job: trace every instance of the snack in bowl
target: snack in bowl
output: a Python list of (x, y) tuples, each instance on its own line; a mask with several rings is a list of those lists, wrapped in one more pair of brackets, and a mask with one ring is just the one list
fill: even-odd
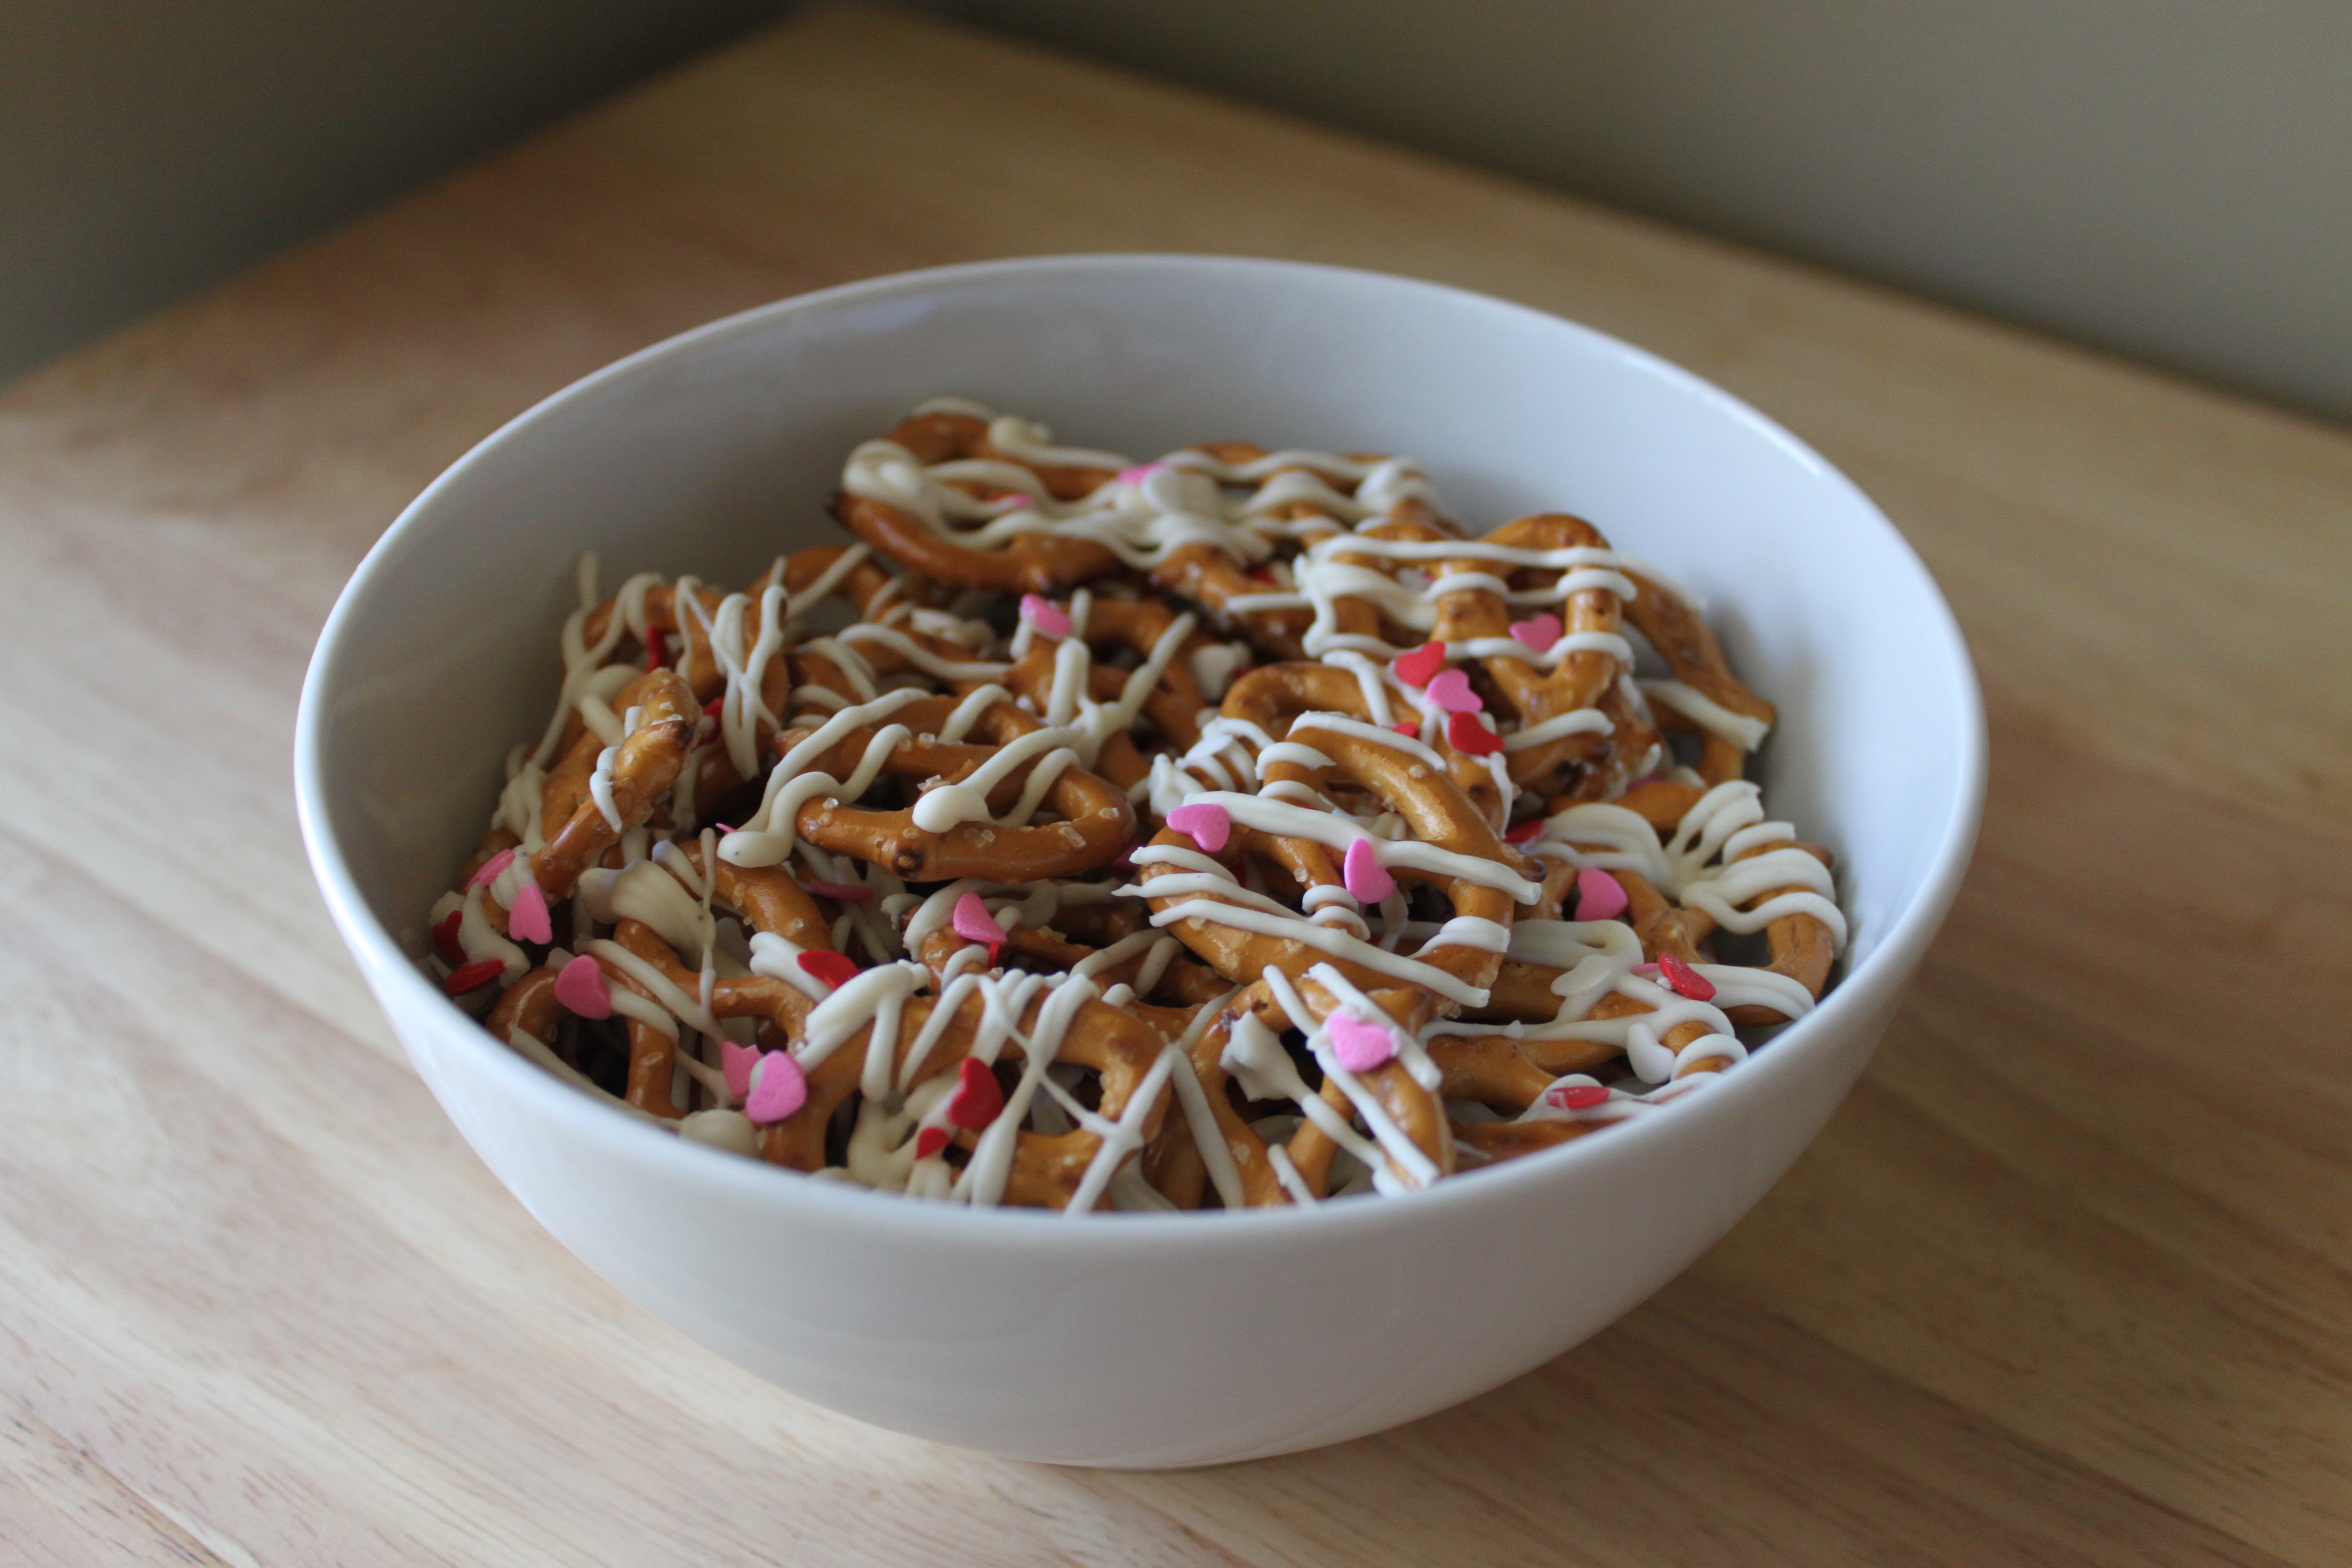
[(1776, 715), (1735, 676), (1689, 595), (1578, 518), (1539, 513), (1474, 536), (1448, 517), (1411, 458), (1202, 444), (1150, 462), (1055, 445), (1043, 427), (961, 399), (934, 399), (848, 457), (834, 511), (855, 541), (793, 552), (740, 592), (644, 573), (600, 597), (593, 559), (562, 636), (562, 690), (543, 732), (515, 749), (488, 833), (431, 915), (434, 973), (499, 1038), (552, 1072), (686, 1136), (811, 1174), (940, 1201), (1091, 1211), (1307, 1205), (1359, 1193), (1403, 1194), (1654, 1111), (1744, 1060), (1750, 1034), (1801, 1017), (1822, 995), (1845, 933), (1826, 854), (1768, 818), (1747, 766)]

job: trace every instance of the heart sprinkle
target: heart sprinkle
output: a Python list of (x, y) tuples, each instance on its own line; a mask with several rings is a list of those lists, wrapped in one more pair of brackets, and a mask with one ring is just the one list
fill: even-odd
[(1040, 510), (1041, 504), (1039, 500), (1024, 492), (1014, 490), (1000, 491), (991, 499), (996, 503), (1008, 506), (1014, 510), (1024, 509)]
[(1546, 653), (1558, 642), (1562, 634), (1563, 627), (1559, 618), (1548, 611), (1528, 620), (1511, 624), (1508, 629), (1512, 637), (1536, 653)]
[(445, 980), (445, 988), (450, 996), (459, 996), (476, 990), (496, 979), (503, 973), (504, 965), (499, 959), (486, 959), (466, 964), (453, 971)]
[(1338, 1013), (1327, 1019), (1324, 1027), (1326, 1037), (1331, 1046), (1335, 1061), (1343, 1069), (1351, 1073), (1366, 1073), (1390, 1061), (1396, 1054), (1395, 1031), (1386, 1025), (1370, 1023), (1345, 1013)]
[(991, 950), (991, 963), (994, 962), (995, 950), (1003, 944), (1004, 938), (1003, 929), (977, 893), (966, 892), (960, 897), (953, 908), (950, 923), (955, 933), (968, 941), (988, 946)]
[(1505, 749), (1502, 738), (1481, 722), (1480, 716), (1475, 712), (1456, 711), (1450, 716), (1446, 731), (1449, 743), (1456, 752), (1471, 756), (1491, 755)]
[(1593, 866), (1580, 869), (1575, 884), (1578, 895), (1575, 919), (1584, 921), (1614, 920), (1629, 907), (1629, 899), (1622, 884), (1607, 870)]
[(965, 1057), (959, 1066), (959, 1086), (946, 1106), (946, 1118), (956, 1126), (976, 1131), (986, 1129), (1004, 1109), (1004, 1093), (990, 1066), (974, 1057)]
[(458, 933), (463, 919), (463, 909), (454, 910), (443, 921), (432, 928), (432, 935), (437, 952), (454, 968), (467, 962), (463, 948), (458, 939)]
[(1150, 477), (1170, 466), (1165, 461), (1156, 461), (1122, 469), (1116, 476), (1122, 482), (1139, 485), (1146, 481)]
[(929, 1159), (940, 1153), (950, 1142), (950, 1134), (943, 1129), (937, 1127), (924, 1127), (918, 1134), (915, 1146), (917, 1159)]
[(508, 848), (499, 851), (482, 865), (469, 880), (468, 888), (487, 886), (499, 876), (515, 858), (515, 849)]
[(1169, 813), (1165, 820), (1169, 827), (1190, 836), (1203, 851), (1214, 855), (1224, 847), (1231, 836), (1231, 817), (1224, 808), (1213, 803), (1194, 802), (1177, 806)]
[(1391, 668), (1401, 681), (1409, 686), (1418, 688), (1426, 686), (1445, 665), (1446, 646), (1439, 642), (1430, 642), (1396, 658)]
[(1475, 713), (1484, 710), (1484, 701), (1470, 687), (1466, 673), (1458, 668), (1448, 668), (1433, 676), (1426, 682), (1426, 694), (1436, 706), (1451, 713)]
[(1600, 1083), (1589, 1081), (1563, 1081), (1556, 1083), (1543, 1091), (1542, 1100), (1555, 1109), (1572, 1110), (1588, 1109), (1604, 1102), (1612, 1098), (1612, 1091)]
[(1394, 879), (1380, 860), (1372, 841), (1367, 837), (1358, 837), (1349, 843), (1343, 858), (1343, 882), (1348, 891), (1364, 904), (1378, 904), (1394, 894), (1397, 889)]
[(1705, 1002), (1713, 1000), (1717, 994), (1717, 987), (1679, 957), (1670, 952), (1661, 952), (1658, 962), (1664, 983), (1672, 990), (1692, 1000)]
[(572, 959), (558, 973), (553, 989), (556, 1001), (575, 1016), (593, 1020), (607, 1018), (614, 1013), (610, 984), (596, 959), (583, 954)]
[(796, 962), (801, 969), (830, 988), (836, 989), (853, 980), (862, 971), (854, 961), (840, 952), (813, 949), (799, 954)]
[(646, 639), (646, 668), (649, 673), (664, 667), (667, 661), (667, 636), (663, 630), (656, 627), (649, 629)]
[(1419, 738), (1422, 727), (1417, 721), (1406, 721), (1394, 723), (1391, 727), (1395, 731), (1409, 738)]
[(757, 1047), (742, 1045), (722, 1037), (720, 1042), (721, 1070), (729, 1091), (739, 1101), (746, 1098), (751, 1090), (753, 1071), (761, 1055)]
[(1055, 637), (1067, 637), (1073, 627), (1067, 613), (1052, 601), (1034, 594), (1024, 595), (1020, 604), (1020, 612), (1023, 619), (1037, 631)]
[(535, 882), (526, 882), (517, 892), (508, 914), (508, 928), (509, 936), (519, 941), (535, 943), (552, 942), (551, 921), (543, 892)]
[(801, 1067), (787, 1050), (767, 1053), (756, 1067), (744, 1107), (745, 1115), (755, 1123), (770, 1124), (784, 1121), (802, 1109), (808, 1100), (808, 1082)]
[(1528, 843), (1540, 837), (1547, 824), (1547, 820), (1543, 818), (1531, 818), (1507, 828), (1503, 837), (1505, 842), (1515, 846)]
[(874, 889), (865, 884), (811, 880), (805, 884), (805, 890), (813, 895), (845, 904), (861, 903), (872, 900), (875, 896)]

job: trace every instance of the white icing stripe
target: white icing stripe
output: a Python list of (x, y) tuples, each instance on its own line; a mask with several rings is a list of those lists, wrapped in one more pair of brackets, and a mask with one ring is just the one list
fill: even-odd
[(1748, 752), (1757, 751), (1769, 731), (1769, 725), (1763, 720), (1735, 713), (1680, 680), (1643, 679), (1637, 683), (1648, 699), (1669, 706), (1707, 731)]
[(1414, 839), (1388, 840), (1371, 837), (1349, 819), (1265, 798), (1226, 792), (1204, 792), (1191, 798), (1223, 808), (1234, 822), (1280, 837), (1308, 839), (1345, 852), (1358, 839), (1370, 843), (1381, 865), (1426, 872), (1507, 892), (1518, 901), (1531, 903), (1541, 898), (1541, 884), (1528, 880), (1497, 862), (1452, 851)]
[(1216, 899), (1192, 898), (1151, 915), (1154, 926), (1164, 926), (1184, 919), (1193, 919), (1262, 934), (1285, 938), (1366, 968), (1422, 985), (1446, 998), (1471, 1006), (1485, 1006), (1489, 999), (1488, 990), (1468, 985), (1444, 970), (1380, 949), (1349, 934), (1285, 913), (1279, 916), (1227, 902), (1228, 893)]

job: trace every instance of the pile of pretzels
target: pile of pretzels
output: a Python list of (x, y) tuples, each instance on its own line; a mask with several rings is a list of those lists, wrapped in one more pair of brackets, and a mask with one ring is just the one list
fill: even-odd
[(1767, 816), (1747, 766), (1776, 715), (1734, 675), (1693, 599), (1578, 518), (1544, 513), (1467, 535), (1410, 458), (1207, 443), (1149, 462), (1055, 444), (1044, 426), (960, 399), (934, 399), (851, 454), (832, 511), (855, 542), (798, 550), (740, 591), (643, 573), (602, 595), (593, 557), (561, 637), (562, 688), (545, 731), (513, 749), (490, 826), (418, 937), (426, 967), (500, 1042), (654, 1126), (808, 1174), (933, 1201), (1087, 1212), (1308, 1205), (1360, 1192), (1396, 1195), (1653, 1112), (1746, 1058), (1748, 1038), (1801, 1016), (1822, 996), (1845, 935), (1827, 853)]

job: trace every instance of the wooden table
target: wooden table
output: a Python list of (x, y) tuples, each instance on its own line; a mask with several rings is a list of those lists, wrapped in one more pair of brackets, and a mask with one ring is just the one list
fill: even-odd
[[(676, 75), (26, 380), (0, 395), (1, 753), (0, 1558), (40, 1563), (2344, 1563), (2352, 1550), (2352, 1080), (2345, 1021), (2352, 931), (2352, 439), (2339, 432), (1949, 312), (1436, 163), (909, 19), (824, 12)], [(754, 1384), (621, 1301), (548, 1239), (472, 1159), (408, 1070), (331, 930), (297, 845), (287, 763), (297, 688), (313, 635), (352, 565), (419, 486), (509, 414), (615, 355), (713, 316), (819, 285), (908, 267), (1044, 249), (1192, 248), (1313, 258), (1430, 276), (1532, 302), (1648, 345), (1749, 397), (1844, 465), (1926, 552), (1974, 640), (1994, 725), (1993, 792), (1973, 879), (1874, 1069), (1794, 1173), (1704, 1262), (1601, 1338), (1490, 1396), (1388, 1436), (1286, 1459), (1168, 1476), (1054, 1471), (941, 1449), (861, 1426)]]

